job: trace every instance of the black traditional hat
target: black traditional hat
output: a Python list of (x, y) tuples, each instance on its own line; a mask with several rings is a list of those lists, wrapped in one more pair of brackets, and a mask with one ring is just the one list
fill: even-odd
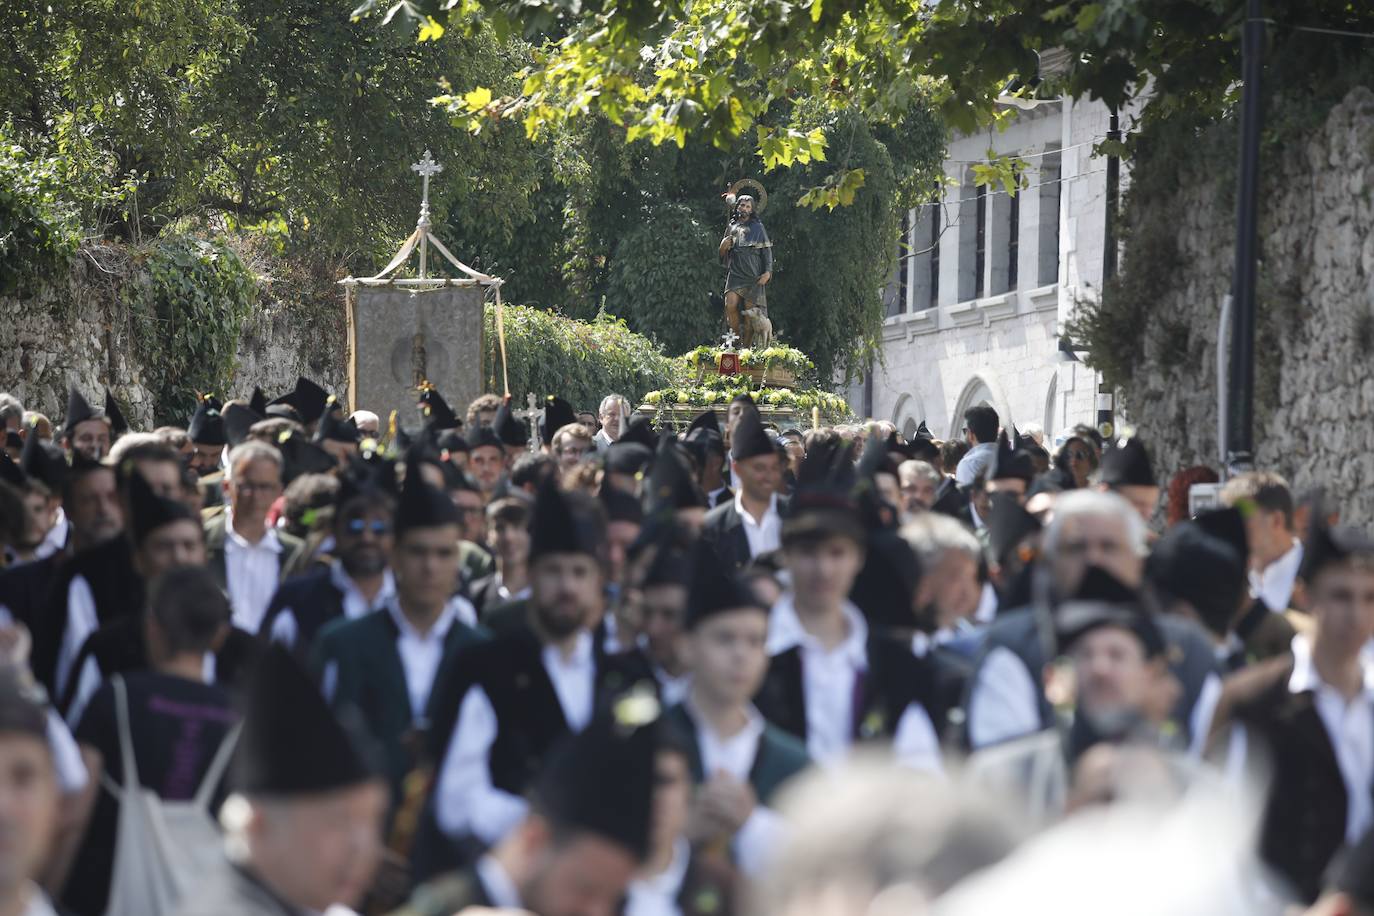
[(529, 443), (528, 427), (524, 421), (516, 417), (509, 404), (503, 402), (496, 412), (492, 427), (498, 438), (505, 446), (514, 447), (526, 447)]
[(4, 447), (7, 449), (14, 448), (22, 450), (24, 439), (20, 432), (14, 429), (5, 429), (5, 440)]
[(235, 791), (251, 795), (282, 797), (319, 794), (372, 782), (381, 776), (377, 753), (356, 716), (347, 710), (338, 714), (331, 710), (307, 673), (287, 649), (276, 643), (265, 649), (247, 683), (245, 712), (230, 781)]
[(652, 552), (646, 568), (642, 569), (638, 583), (643, 588), (661, 585), (678, 585), (690, 588), (693, 575), (693, 560), (689, 538), (685, 531), (670, 520), (663, 522), (650, 522), (632, 547), (632, 562), (642, 568), (644, 564), (643, 557), (646, 552)]
[(461, 518), (456, 507), (446, 493), (425, 482), (417, 463), (408, 463), (404, 481), (396, 511), (395, 526), (397, 537), (412, 529), (450, 525), (461, 526)]
[(64, 453), (60, 447), (40, 440), (36, 430), (31, 427), (25, 441), (19, 464), (20, 468), (28, 479), (35, 479), (43, 483), (53, 495), (60, 494), (67, 478), (69, 467)]
[(299, 414), (303, 424), (309, 425), (322, 417), (329, 405), (330, 396), (326, 390), (311, 380), (299, 375), (293, 393), (293, 405)]
[(1138, 592), (1122, 583), (1110, 573), (1098, 566), (1089, 566), (1073, 597), (1061, 604), (1054, 612), (1056, 633), (1060, 649), (1067, 650), (1080, 638), (1089, 632), (1103, 626), (1114, 626), (1129, 630), (1140, 639), (1147, 657), (1157, 657), (1165, 651), (1165, 640), (1159, 628), (1145, 608)]
[(597, 717), (581, 732), (567, 739), (555, 750), (537, 780), (532, 799), (533, 810), (549, 821), (559, 833), (591, 832), (625, 849), (641, 862), (648, 856), (655, 783), (655, 758), (660, 746), (659, 705), (651, 691), (634, 691), (613, 704), (610, 714)]
[(702, 426), (688, 432), (684, 440), (684, 445), (697, 457), (699, 461), (704, 462), (706, 455), (713, 452), (723, 457), (725, 453), (725, 449), (723, 436), (717, 431)]
[(198, 404), (187, 427), (187, 435), (193, 443), (211, 446), (223, 446), (228, 442), (227, 435), (222, 416), (222, 405), (219, 399), (210, 394), (198, 395)]
[(1029, 484), (1035, 475), (1034, 462), (1025, 450), (1012, 448), (1004, 431), (998, 438), (997, 449), (989, 466), (987, 476), (988, 480), (1020, 479)]
[(898, 507), (887, 503), (880, 494), (876, 480), (878, 474), (883, 473), (896, 477), (898, 473), (893, 453), (886, 440), (881, 439), (874, 431), (867, 441), (854, 473), (855, 479), (853, 494), (863, 526), (871, 531), (883, 528), (894, 528), (898, 523)]
[(7, 665), (0, 668), (0, 734), (21, 734), (47, 743), (49, 722), (46, 697), (42, 689), (27, 672), (27, 667)]
[(634, 496), (618, 488), (607, 486), (600, 489), (599, 499), (609, 522), (630, 522), (638, 524), (642, 524), (644, 520), (644, 512), (642, 502)]
[(131, 534), (135, 545), (141, 545), (151, 532), (172, 522), (183, 520), (199, 522), (199, 517), (183, 501), (162, 497), (155, 493), (141, 474), (134, 468), (128, 474), (127, 484), (131, 518), (130, 522)]
[(116, 437), (120, 436), (129, 431), (129, 425), (122, 411), (110, 390), (106, 388), (104, 412), (110, 422), (112, 434)]
[(314, 443), (310, 442), (304, 434), (293, 430), (286, 430), (279, 436), (277, 446), (283, 457), (282, 481), (284, 486), (304, 474), (317, 473), (327, 473), (335, 468), (338, 463), (334, 457)]
[(19, 464), (12, 459), (7, 451), (0, 449), (0, 480), (22, 490), (26, 488), (28, 483), (28, 478)]
[(225, 406), (221, 414), (223, 437), (231, 448), (236, 446), (247, 440), (249, 431), (253, 425), (263, 420), (265, 416), (256, 412), (252, 409), (241, 404), (231, 402)]
[(851, 448), (846, 444), (818, 444), (812, 448), (802, 460), (797, 476), (797, 485), (782, 525), (781, 539), (784, 546), (800, 542), (827, 539), (838, 536), (846, 537), (862, 545), (866, 539), (866, 527), (860, 513), (860, 506), (855, 497), (858, 481), (856, 470), (851, 458)]
[(106, 419), (103, 411), (92, 408), (77, 388), (73, 385), (70, 389), (66, 412), (64, 419), (63, 435), (70, 435), (78, 424), (85, 421), (95, 419)]
[(633, 476), (641, 473), (653, 459), (653, 449), (638, 442), (627, 442), (620, 440), (611, 444), (604, 453), (607, 471)]
[(343, 419), (340, 411), (329, 410), (322, 416), (314, 439), (316, 443), (331, 441), (356, 444), (360, 438), (356, 423), (352, 418)]
[(484, 447), (493, 447), (504, 451), (504, 443), (493, 427), (485, 424), (479, 424), (467, 432), (467, 440), (470, 450), (474, 450)]
[(1129, 486), (1159, 486), (1143, 441), (1134, 437), (1115, 448), (1106, 450), (1102, 455), (1098, 475), (1098, 481), (1110, 487)]
[(369, 494), (384, 494), (394, 499), (398, 497), (396, 466), (395, 460), (378, 455), (370, 459), (358, 454), (350, 457), (347, 465), (339, 477), (339, 486), (334, 499), (334, 505), (340, 509), (357, 497)]
[(267, 414), (268, 401), (264, 393), (260, 387), (255, 386), (247, 406), (252, 411), (261, 418), (265, 418)]
[(1227, 508), (1213, 509), (1199, 513), (1192, 521), (1204, 532), (1229, 544), (1244, 563), (1248, 565), (1250, 553), (1248, 537), (1243, 512), (1235, 506)]
[(545, 480), (538, 491), (530, 518), (530, 561), (552, 553), (582, 553), (601, 558), (606, 543), (604, 517), (600, 509), (590, 498), (578, 493), (560, 491), (552, 480)]
[(738, 461), (775, 453), (775, 441), (765, 430), (759, 414), (755, 409), (744, 412), (737, 422), (732, 433), (730, 454), (733, 460)]
[(920, 583), (921, 571), (919, 560), (907, 541), (893, 531), (878, 531), (870, 536), (864, 567), (854, 581), (849, 598), (862, 612), (871, 626), (882, 628), (911, 628), (915, 623), (913, 604), (916, 591)]
[(548, 395), (545, 399), (543, 414), (539, 422), (541, 440), (545, 446), (550, 445), (556, 432), (564, 426), (577, 423), (577, 415), (571, 404), (557, 395)]
[(648, 417), (641, 415), (637, 415), (632, 418), (617, 440), (621, 443), (636, 443), (641, 444), (652, 450), (656, 446), (658, 438), (654, 431)]
[(966, 515), (969, 505), (969, 500), (967, 495), (956, 483), (952, 478), (945, 478), (937, 489), (936, 498), (931, 507), (931, 511), (952, 517), (962, 522), (966, 520)]
[(769, 612), (768, 606), (762, 602), (749, 584), (734, 574), (709, 544), (699, 541), (692, 554), (692, 575), (687, 606), (686, 627), (691, 630), (716, 614), (743, 609), (753, 609), (766, 616)]
[(292, 391), (266, 403), (263, 409), (263, 414), (268, 417), (278, 417), (292, 420), (296, 422), (303, 422), (303, 416), (298, 403), (296, 391)]
[(436, 444), (441, 453), (469, 453), (471, 449), (468, 439), (457, 429), (449, 429), (439, 434)]
[(925, 419), (922, 419), (919, 424), (914, 434), (914, 438), (930, 440), (934, 440), (934, 436), (927, 426)]
[(1185, 521), (1170, 528), (1155, 545), (1146, 563), (1146, 577), (1158, 592), (1171, 598), (1188, 602), (1211, 630), (1220, 635), (1228, 634), (1249, 589), (1246, 559), (1232, 544), (1209, 533), (1197, 521)]
[(1327, 566), (1338, 564), (1352, 558), (1374, 556), (1374, 544), (1364, 532), (1348, 527), (1332, 528), (1328, 525), (1322, 497), (1319, 492), (1310, 503), (1310, 519), (1308, 535), (1304, 543), (1304, 553), (1300, 576), (1306, 582), (1311, 583), (1318, 573)]
[(427, 381), (420, 384), (417, 405), (423, 415), (425, 428), (432, 433), (460, 428), (463, 424), (435, 387)]
[(1006, 566), (1012, 555), (1026, 539), (1041, 531), (1043, 525), (1038, 518), (1026, 511), (1017, 498), (1012, 493), (992, 493), (989, 517), (986, 521), (992, 554), (1000, 566)]
[(709, 409), (699, 414), (692, 420), (687, 429), (688, 435), (697, 430), (705, 430), (712, 431), (719, 436), (723, 434), (715, 410)]
[(668, 435), (661, 438), (650, 469), (644, 493), (646, 509), (650, 514), (686, 508), (708, 508), (709, 502), (697, 482), (679, 445), (675, 444)]

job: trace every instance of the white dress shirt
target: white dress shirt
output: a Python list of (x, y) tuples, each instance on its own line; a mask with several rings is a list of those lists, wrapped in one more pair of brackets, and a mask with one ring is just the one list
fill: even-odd
[(20, 916), (57, 916), (57, 912), (45, 892), (35, 884), (29, 883), (28, 896), (24, 909), (20, 912)]
[(256, 544), (251, 544), (234, 530), (231, 517), (226, 517), (225, 540), (224, 546), (226, 581), (232, 610), (231, 624), (250, 633), (258, 633), (270, 602), (279, 584), (281, 544), (274, 529), (267, 528), (263, 538)]
[(984, 472), (991, 463), (997, 451), (997, 444), (994, 442), (974, 444), (957, 465), (955, 476), (956, 484), (963, 487), (972, 485), (980, 474)]
[(743, 495), (741, 491), (736, 493), (734, 502), (736, 510), (742, 520), (752, 558), (768, 552), (779, 549), (781, 545), (781, 521), (777, 506), (778, 498), (776, 493), (771, 495), (768, 508), (761, 519), (755, 519), (746, 509), (743, 502)]
[(1292, 595), (1297, 577), (1302, 564), (1304, 553), (1302, 543), (1295, 538), (1289, 550), (1258, 573), (1251, 571), (1249, 575), (1252, 596), (1261, 600), (1273, 612), (1285, 612), (1290, 608)]
[(403, 668), (413, 717), (416, 722), (424, 719), (430, 694), (444, 654), (446, 638), (455, 622), (470, 622), (464, 617), (476, 619), (471, 606), (463, 597), (455, 596), (446, 604), (433, 624), (423, 635), (414, 627), (402, 611), (397, 600), (393, 599), (385, 607), (399, 631), (395, 646)]
[(970, 690), (967, 717), (971, 745), (974, 750), (1037, 732), (1041, 727), (1038, 690), (1031, 674), (1018, 656), (1008, 648), (998, 647), (991, 650), (975, 673)]
[[(749, 783), (750, 775), (758, 755), (758, 745), (766, 727), (763, 718), (753, 706), (747, 708), (747, 725), (733, 736), (723, 737), (711, 729), (702, 715), (697, 711), (689, 696), (684, 704), (696, 727), (703, 771), (707, 780), (722, 772), (743, 783)], [(746, 876), (755, 877), (761, 873), (785, 835), (784, 821), (778, 813), (759, 802), (732, 841), (735, 862)]]
[[(344, 569), (341, 561), (336, 559), (330, 565), (330, 581), (343, 595), (342, 606), (345, 619), (354, 620), (385, 607), (395, 594), (394, 576), (389, 568), (384, 572), (382, 585), (374, 599), (369, 601)], [(290, 606), (282, 608), (273, 621), (270, 636), (270, 641), (280, 643), (289, 648), (294, 648), (299, 634), (299, 625), (294, 610)]]
[(59, 698), (65, 695), (68, 681), (75, 673), (73, 666), (82, 647), (88, 637), (98, 629), (99, 623), (94, 596), (87, 580), (81, 575), (75, 575), (69, 584), (67, 598), (67, 620), (60, 645), (55, 674), (55, 685)]
[(1361, 689), (1348, 703), (1338, 690), (1323, 682), (1313, 662), (1310, 643), (1303, 635), (1297, 635), (1293, 641), (1294, 668), (1288, 684), (1291, 693), (1313, 692), (1315, 706), (1328, 735), (1346, 788), (1347, 800), (1346, 841), (1353, 844), (1359, 840), (1374, 822), (1374, 795), (1370, 792), (1374, 783), (1374, 667), (1363, 667), (1364, 682)]
[[(525, 799), (499, 789), (492, 785), (489, 758), (499, 728), (495, 710), (482, 687), (473, 685), (464, 697), (441, 769), (437, 789), (436, 818), (441, 829), (452, 838), (470, 835), (492, 846), (524, 818), (529, 806)], [(595, 669), (592, 635), (584, 629), (567, 659), (553, 646), (544, 647), (541, 657), (568, 725), (574, 733), (582, 731), (591, 719), (594, 703)]]
[(525, 910), (517, 887), (503, 866), (490, 855), (484, 855), (477, 860), (474, 867), (477, 877), (493, 908), (507, 910)]
[(638, 877), (627, 887), (624, 916), (681, 916), (677, 900), (690, 863), (691, 853), (690, 842), (684, 837), (680, 837), (675, 841), (671, 859), (667, 867), (658, 875)]
[(814, 761), (831, 765), (842, 759), (852, 743), (855, 732), (854, 699), (859, 674), (868, 670), (867, 651), (868, 627), (862, 615), (852, 603), (845, 602), (842, 611), (848, 626), (848, 634), (842, 643), (829, 649), (805, 629), (797, 614), (792, 593), (785, 593), (771, 610), (767, 646), (770, 657), (800, 646), (807, 730), (807, 750)]
[(69, 536), (70, 524), (63, 509), (58, 507), (54, 524), (35, 551), (34, 560), (40, 560), (45, 559), (65, 548)]

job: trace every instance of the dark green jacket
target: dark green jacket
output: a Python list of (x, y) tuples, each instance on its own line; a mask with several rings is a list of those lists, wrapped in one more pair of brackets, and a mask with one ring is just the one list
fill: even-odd
[[(219, 581), (222, 587), (227, 587), (227, 578), (225, 552), (227, 514), (220, 514), (204, 522), (207, 556), (207, 566)], [(283, 549), (279, 555), (279, 582), (285, 579), (289, 572), (298, 565), (299, 555), (304, 551), (304, 542), (298, 538), (280, 530), (274, 531)]]
[[(387, 776), (393, 790), (393, 801), (399, 800), (403, 779), (419, 762), (417, 754), (425, 743), (411, 731), (416, 727), (402, 662), (396, 647), (399, 630), (389, 611), (382, 609), (353, 620), (339, 619), (322, 628), (311, 655), (313, 669), (323, 678), (328, 667), (332, 684), (332, 701), (335, 707), (352, 707), (360, 713), (369, 732), (386, 751)], [(488, 640), (486, 632), (455, 621), (446, 635), (444, 655), (433, 683), (444, 683), (448, 670), (462, 650)]]
[[(760, 803), (769, 806), (780, 788), (810, 765), (810, 760), (802, 743), (771, 724), (765, 723), (754, 763), (749, 774), (749, 780)], [(689, 764), (694, 782), (700, 784), (706, 780), (696, 724), (684, 706), (680, 704), (667, 711), (666, 716), (671, 723), (677, 726), (690, 752)]]

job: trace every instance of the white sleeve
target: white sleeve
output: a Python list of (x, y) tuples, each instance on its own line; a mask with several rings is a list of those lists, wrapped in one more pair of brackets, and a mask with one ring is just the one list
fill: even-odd
[(49, 709), (47, 720), (47, 737), (52, 752), (59, 785), (65, 795), (80, 791), (86, 786), (89, 776), (77, 744), (71, 732), (54, 710)]
[(90, 699), (102, 683), (99, 670), (94, 658), (88, 657), (83, 664), (78, 675), (77, 689), (71, 705), (67, 712), (67, 720), (72, 728), (76, 728), (80, 724), (80, 719)]
[(437, 788), (436, 818), (442, 831), (450, 837), (471, 835), (492, 846), (522, 820), (527, 812), (528, 804), (524, 799), (496, 788), (490, 783), (489, 754), (497, 735), (497, 717), (489, 699), (480, 686), (469, 687), (463, 702), (444, 758)]
[(770, 863), (772, 857), (781, 844), (785, 836), (785, 821), (779, 813), (759, 803), (736, 835), (732, 843), (735, 861), (746, 876), (754, 878), (760, 875)]
[(1191, 713), (1189, 722), (1191, 737), (1188, 753), (1193, 759), (1201, 759), (1206, 751), (1207, 740), (1217, 706), (1222, 694), (1222, 680), (1214, 671), (1206, 676)]
[(76, 575), (69, 585), (67, 600), (68, 617), (62, 639), (56, 666), (54, 686), (58, 697), (65, 693), (68, 680), (72, 673), (71, 669), (84, 642), (99, 626), (93, 594), (84, 576)]
[(898, 723), (893, 739), (893, 754), (899, 764), (929, 773), (943, 775), (943, 761), (937, 732), (925, 708), (918, 703), (912, 702), (904, 711)]
[(1037, 689), (1031, 674), (1018, 656), (1006, 647), (998, 647), (991, 650), (977, 672), (970, 693), (968, 716), (970, 743), (976, 749), (1033, 733), (1039, 730), (1041, 723)]
[(298, 623), (291, 608), (282, 608), (274, 618), (269, 635), (269, 642), (282, 644), (289, 649), (294, 649), (298, 636)]

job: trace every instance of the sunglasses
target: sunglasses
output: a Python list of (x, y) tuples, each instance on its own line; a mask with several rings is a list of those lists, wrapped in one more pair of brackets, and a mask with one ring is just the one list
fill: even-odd
[(354, 535), (361, 535), (364, 531), (368, 531), (377, 536), (383, 536), (389, 533), (391, 529), (390, 523), (380, 520), (351, 519), (347, 524), (346, 528), (348, 532)]
[(1067, 453), (1070, 460), (1083, 461), (1089, 461), (1090, 456), (1087, 452), (1079, 450), (1071, 450)]

